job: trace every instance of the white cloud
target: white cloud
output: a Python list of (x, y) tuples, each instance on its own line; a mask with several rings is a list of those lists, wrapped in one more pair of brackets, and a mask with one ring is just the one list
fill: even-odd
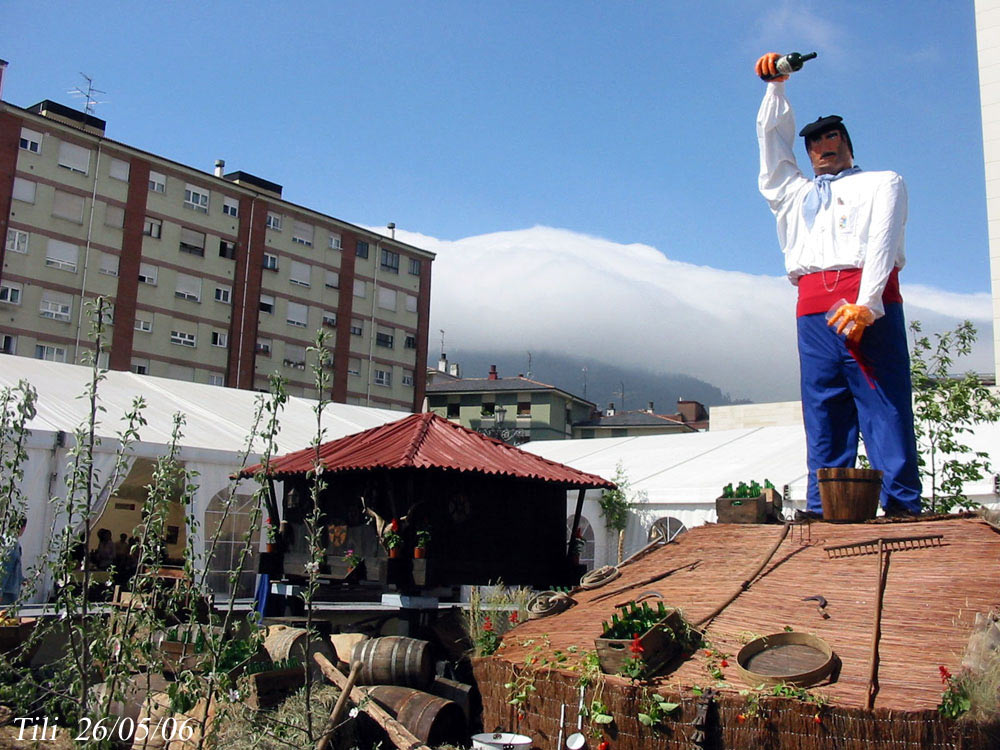
[[(495, 233), (448, 241), (398, 230), (397, 239), (438, 254), (432, 272), (431, 331), (446, 330), (446, 348), (452, 360), (460, 360), (462, 350), (548, 351), (641, 367), (656, 372), (687, 374), (708, 381), (734, 396), (760, 401), (797, 399), (798, 375), (794, 316), (795, 290), (783, 276), (759, 276), (673, 261), (655, 248), (639, 244), (623, 244), (562, 229), (538, 226), (530, 229)], [(953, 326), (958, 319), (971, 318), (982, 332), (975, 360), (958, 363), (963, 369), (992, 370), (990, 297), (984, 294), (965, 295), (903, 284), (908, 319), (923, 320), (925, 332)], [(781, 261), (775, 246), (775, 266)]]

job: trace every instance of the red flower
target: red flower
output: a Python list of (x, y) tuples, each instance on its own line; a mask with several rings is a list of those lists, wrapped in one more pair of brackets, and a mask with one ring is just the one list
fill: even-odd
[(610, 748), (610, 743), (606, 741), (602, 741), (598, 746), (598, 750), (609, 750)]
[(512, 626), (519, 624), (519, 619), (518, 612), (515, 610), (510, 613), (509, 617), (509, 621)]
[(818, 724), (822, 723), (822, 719), (819, 713), (814, 716), (814, 723)]
[(393, 532), (398, 532), (399, 530), (399, 523), (397, 519), (393, 518), (390, 525)]
[(737, 716), (737, 720), (740, 724), (741, 723), (745, 722), (746, 718), (745, 714), (742, 713)]
[(947, 684), (952, 675), (944, 665), (939, 666), (939, 671), (941, 678), (942, 684)]
[(704, 651), (705, 655), (710, 657), (711, 656), (713, 655), (713, 650), (711, 649), (705, 649)]
[(270, 517), (267, 517), (265, 520), (266, 525), (270, 526), (271, 525), (271, 521)]
[(634, 656), (638, 656), (644, 651), (644, 647), (641, 645), (639, 635), (635, 634), (633, 637), (632, 641), (630, 645), (630, 651)]
[(484, 631), (493, 631), (493, 625), (490, 617), (486, 616), (484, 619), (483, 628)]
[(720, 663), (720, 666), (724, 668), (728, 667), (729, 665), (727, 660), (723, 659)]

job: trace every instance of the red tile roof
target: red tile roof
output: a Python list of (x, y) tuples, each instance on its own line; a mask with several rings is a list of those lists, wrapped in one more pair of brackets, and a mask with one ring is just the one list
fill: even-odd
[[(402, 469), (407, 468), (452, 470), (552, 482), (576, 488), (613, 488), (615, 484), (597, 475), (586, 473), (535, 455), (468, 429), (432, 413), (421, 413), (320, 445), (319, 457), (326, 472), (379, 469)], [(313, 447), (270, 459), (266, 474), (277, 479), (305, 473), (312, 470), (317, 451)], [(261, 469), (261, 464), (243, 469), (241, 476), (250, 477)]]

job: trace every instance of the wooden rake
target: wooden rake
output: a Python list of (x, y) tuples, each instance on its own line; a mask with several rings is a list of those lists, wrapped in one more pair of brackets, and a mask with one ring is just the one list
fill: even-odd
[(874, 701), (879, 690), (878, 677), (879, 653), (879, 643), (881, 635), (881, 620), (883, 597), (887, 577), (889, 556), (889, 552), (942, 547), (943, 534), (881, 538), (848, 544), (824, 547), (829, 559), (874, 554), (878, 555), (878, 570), (874, 623), (871, 650), (871, 662), (866, 706), (870, 711), (874, 706)]

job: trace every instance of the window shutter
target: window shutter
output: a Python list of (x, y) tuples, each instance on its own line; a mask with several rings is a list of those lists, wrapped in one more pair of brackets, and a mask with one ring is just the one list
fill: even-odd
[(58, 162), (59, 165), (84, 174), (89, 173), (89, 168), (91, 152), (89, 149), (70, 143), (64, 141), (60, 143)]
[(82, 223), (84, 210), (84, 197), (63, 191), (57, 189), (54, 191), (53, 202), (52, 215), (61, 218), (78, 223)]
[(290, 268), (290, 280), (294, 283), (304, 286), (310, 286), (311, 266), (302, 262), (292, 260)]
[(46, 254), (46, 264), (68, 269), (76, 272), (79, 260), (79, 246), (53, 239), (48, 239)]
[(179, 295), (200, 300), (201, 296), (202, 281), (200, 278), (186, 274), (178, 273), (177, 278), (176, 290)]

